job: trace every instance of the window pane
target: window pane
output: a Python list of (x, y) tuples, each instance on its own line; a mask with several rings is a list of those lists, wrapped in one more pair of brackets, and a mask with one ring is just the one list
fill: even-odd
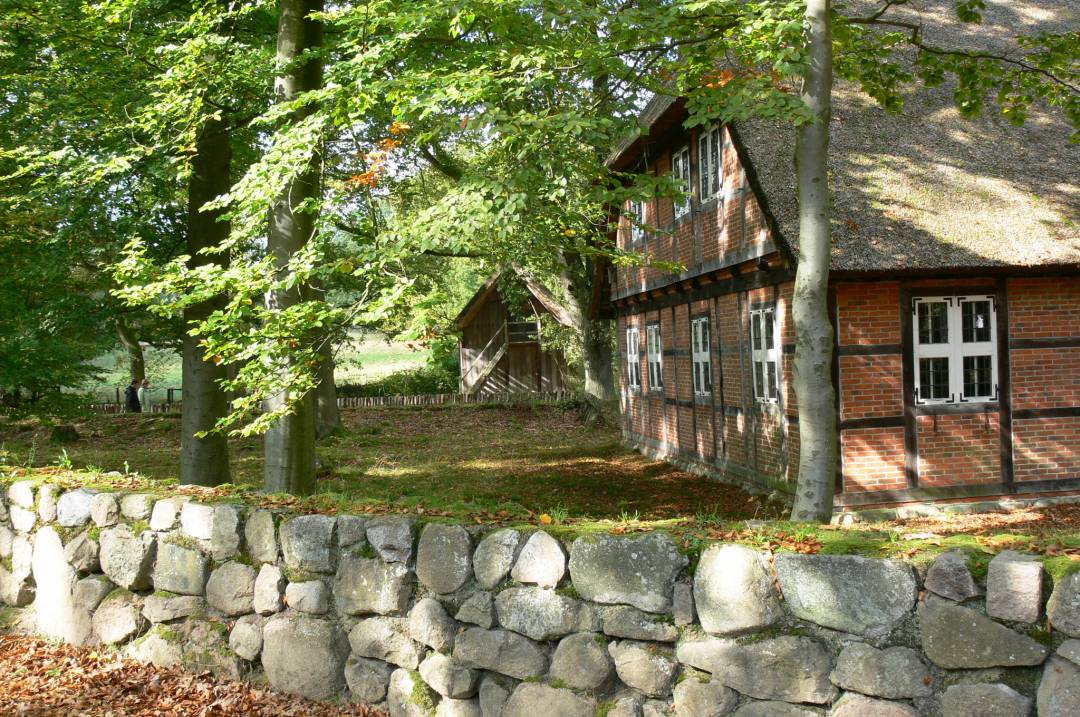
[(774, 314), (772, 311), (768, 311), (763, 314), (765, 325), (765, 343), (767, 349), (773, 349), (775, 337), (774, 334)]
[(948, 342), (947, 304), (943, 302), (919, 302), (918, 310), (919, 344), (939, 344)]
[(764, 387), (763, 362), (755, 361), (754, 364), (754, 374), (755, 396), (760, 398), (764, 396)]
[(950, 399), (949, 386), (949, 360), (946, 356), (937, 358), (922, 358), (919, 363), (920, 379), (920, 396), (924, 399)]
[(987, 397), (993, 395), (992, 378), (992, 357), (988, 355), (963, 357), (963, 392), (965, 397)]
[(776, 363), (771, 361), (766, 363), (767, 369), (767, 379), (769, 388), (768, 395), (769, 398), (774, 399), (777, 397), (777, 386)]
[(699, 186), (700, 199), (703, 200), (708, 197), (709, 193), (708, 188), (708, 179), (710, 172), (709, 167), (708, 144), (708, 134), (700, 136), (698, 153), (699, 157), (698, 161), (699, 167)]
[(752, 346), (753, 350), (759, 350), (762, 348), (761, 335), (761, 313), (751, 314), (752, 340)]
[(991, 302), (987, 300), (980, 301), (966, 301), (961, 304), (962, 332), (963, 342), (967, 343), (980, 342), (987, 342), (991, 340)]
[(711, 134), (711, 148), (712, 152), (711, 157), (711, 179), (713, 194), (718, 193), (721, 185), (720, 178), (723, 170), (720, 158), (721, 147), (720, 144), (721, 134), (718, 127)]

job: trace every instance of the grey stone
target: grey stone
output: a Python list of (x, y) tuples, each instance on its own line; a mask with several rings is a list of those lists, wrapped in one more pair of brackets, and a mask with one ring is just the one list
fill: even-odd
[(166, 531), (174, 529), (178, 524), (182, 507), (189, 499), (185, 497), (172, 497), (156, 501), (153, 506), (149, 524), (152, 531)]
[(415, 677), (410, 671), (403, 669), (397, 669), (391, 674), (387, 694), (387, 704), (390, 717), (434, 717), (434, 705), (435, 695), (423, 682)]
[(734, 634), (762, 629), (771, 625), (783, 615), (780, 599), (764, 557), (761, 553), (741, 545), (727, 544), (713, 544), (703, 552), (694, 579), (694, 601), (702, 627), (708, 632), (715, 634)]
[(433, 652), (419, 664), (419, 672), (425, 683), (444, 697), (455, 699), (466, 699), (476, 695), (479, 673), (475, 670), (458, 664), (449, 656), (437, 652)]
[(577, 538), (572, 545), (569, 566), (574, 587), (584, 599), (607, 604), (629, 604), (646, 611), (662, 613), (671, 610), (674, 579), (688, 562), (668, 536), (658, 533), (651, 534), (631, 539), (608, 535)]
[(337, 517), (338, 535), (338, 544), (342, 548), (366, 544), (366, 529), (367, 519), (363, 517), (352, 515), (340, 515)]
[(95, 525), (99, 527), (108, 527), (116, 524), (119, 520), (120, 512), (118, 501), (114, 495), (106, 493), (95, 494), (90, 503), (90, 516)]
[(828, 679), (832, 666), (831, 654), (820, 642), (806, 637), (782, 636), (743, 645), (727, 640), (714, 638), (681, 642), (677, 648), (676, 656), (681, 663), (711, 673), (716, 680), (745, 695), (759, 699), (822, 704), (831, 702), (839, 692)]
[(461, 699), (443, 698), (437, 705), (435, 713), (435, 717), (482, 717), (482, 712), (477, 699)]
[(495, 615), (493, 597), (491, 593), (486, 591), (477, 591), (463, 602), (456, 615), (458, 621), (474, 624), (486, 628), (491, 628), (495, 623)]
[(958, 602), (962, 602), (980, 596), (982, 592), (974, 580), (968, 568), (966, 555), (963, 551), (953, 550), (938, 556), (928, 570), (925, 580), (926, 589), (939, 596)]
[(611, 700), (611, 707), (607, 714), (607, 717), (643, 717), (643, 698), (635, 694), (617, 695)]
[(336, 545), (336, 521), (332, 516), (318, 515), (305, 515), (283, 522), (279, 531), (281, 546), (285, 564), (289, 569), (320, 573), (332, 573), (335, 567), (333, 559)]
[(262, 650), (264, 618), (256, 615), (245, 615), (236, 621), (229, 633), (229, 647), (241, 658), (248, 661), (255, 661), (258, 657)]
[(561, 543), (543, 531), (536, 531), (528, 538), (518, 555), (510, 574), (512, 579), (520, 583), (533, 584), (542, 587), (553, 588), (561, 581), (566, 571), (566, 556)]
[(165, 537), (158, 545), (156, 562), (153, 573), (153, 583), (156, 589), (187, 595), (204, 595), (210, 571), (208, 558), (199, 550), (181, 545)]
[(1057, 654), (1075, 663), (1080, 666), (1080, 640), (1076, 639), (1070, 639), (1065, 641), (1057, 648)]
[(738, 696), (735, 691), (715, 681), (704, 681), (691, 676), (674, 687), (675, 714), (679, 717), (722, 717), (732, 712), (738, 703)]
[(244, 529), (245, 540), (248, 553), (255, 563), (275, 563), (278, 556), (278, 550), (273, 513), (266, 510), (256, 510), (250, 514), (245, 522)]
[(120, 501), (120, 512), (123, 517), (131, 521), (149, 520), (151, 516), (154, 503), (154, 497), (148, 494), (129, 494), (123, 496)]
[(151, 587), (151, 574), (155, 560), (156, 550), (156, 536), (147, 530), (136, 536), (128, 526), (122, 525), (116, 527), (102, 530), (100, 534), (100, 561), (103, 572), (120, 587), (131, 590), (144, 590)]
[(180, 507), (180, 522), (183, 533), (192, 538), (202, 541), (209, 541), (213, 534), (213, 527), (215, 506), (190, 501)]
[(506, 630), (488, 630), (473, 627), (467, 629), (456, 637), (453, 655), (461, 664), (474, 668), (489, 670), (522, 680), (542, 676), (547, 672), (548, 658), (544, 648), (525, 637)]
[(28, 535), (18, 534), (12, 540), (11, 569), (0, 566), (0, 597), (6, 604), (16, 607), (22, 607), (30, 603), (34, 598), (34, 588), (30, 579), (32, 575), (34, 546)]
[(206, 602), (202, 597), (196, 596), (155, 593), (144, 598), (143, 615), (152, 623), (160, 623), (195, 616), (200, 616), (206, 613)]
[(63, 527), (78, 527), (87, 523), (90, 519), (91, 515), (90, 511), (91, 503), (95, 494), (87, 489), (81, 488), (63, 493), (56, 505), (56, 520)]
[(345, 666), (345, 679), (353, 699), (368, 704), (376, 704), (382, 702), (386, 697), (390, 679), (394, 668), (386, 662), (350, 655)]
[(257, 572), (250, 566), (239, 562), (231, 561), (222, 565), (213, 571), (206, 585), (206, 598), (210, 606), (229, 616), (234, 616), (254, 612), (254, 585)]
[(473, 556), (473, 568), (478, 584), (487, 591), (497, 586), (506, 578), (514, 564), (521, 541), (521, 533), (512, 529), (500, 529), (489, 534), (481, 540)]
[(402, 563), (387, 563), (381, 560), (364, 558), (350, 554), (342, 554), (333, 588), (334, 594), (339, 610), (348, 615), (369, 614), (401, 614), (407, 609), (415, 584), (413, 573)]
[(170, 626), (158, 624), (152, 626), (145, 634), (132, 642), (127, 649), (127, 654), (137, 660), (167, 669), (182, 664), (183, 651), (179, 636), (175, 629)]
[(599, 630), (599, 621), (593, 607), (585, 603), (539, 587), (517, 587), (503, 590), (495, 598), (496, 615), (500, 624), (506, 628), (540, 641), (557, 638), (574, 632)]
[(269, 615), (280, 611), (284, 608), (283, 597), (287, 580), (279, 567), (271, 564), (263, 564), (257, 574), (254, 586), (253, 607), (256, 612), (262, 615)]
[(942, 697), (941, 704), (942, 714), (951, 717), (1029, 717), (1033, 701), (1004, 684), (964, 684), (949, 686)]
[(608, 636), (630, 639), (663, 642), (674, 642), (678, 636), (678, 632), (673, 624), (660, 620), (655, 615), (644, 612), (629, 606), (616, 606), (603, 611), (603, 632)]
[(578, 633), (566, 637), (560, 641), (552, 656), (549, 677), (559, 681), (572, 688), (584, 690), (596, 690), (609, 680), (613, 672), (613, 663), (607, 649), (607, 642), (602, 635), (594, 633)]
[(423, 527), (417, 547), (415, 572), (420, 583), (434, 592), (442, 594), (453, 593), (462, 587), (472, 577), (472, 546), (469, 534), (462, 526), (431, 523)]
[(38, 488), (37, 510), (39, 519), (44, 523), (54, 522), (57, 518), (57, 502), (56, 497), (59, 489), (55, 486), (50, 484), (44, 484)]
[(137, 596), (126, 590), (118, 589), (108, 595), (94, 612), (92, 620), (94, 634), (104, 644), (108, 645), (126, 642), (140, 635), (150, 624), (143, 616)]
[(1057, 630), (1070, 637), (1080, 638), (1080, 572), (1075, 572), (1070, 575), (1058, 581), (1047, 604), (1047, 614), (1051, 625)]
[(674, 587), (673, 594), (673, 613), (675, 626), (686, 626), (694, 623), (696, 615), (692, 584), (688, 582), (677, 582)]
[(44, 526), (35, 533), (32, 557), (32, 572), (36, 588), (35, 611), (37, 633), (77, 645), (89, 644), (92, 640), (91, 607), (76, 600), (77, 572), (64, 560), (64, 551), (60, 536), (52, 526)]
[(75, 604), (80, 606), (87, 610), (93, 611), (101, 602), (116, 587), (105, 575), (93, 575), (81, 579), (76, 582), (73, 593), (73, 597)]
[(819, 717), (819, 714), (793, 704), (773, 701), (764, 701), (745, 704), (732, 713), (732, 717)]
[(514, 688), (514, 683), (506, 677), (488, 672), (484, 672), (481, 678), (479, 690), (479, 701), (483, 717), (500, 717), (504, 706)]
[(408, 632), (411, 638), (440, 652), (447, 653), (452, 649), (454, 638), (457, 631), (457, 625), (439, 602), (431, 598), (425, 598), (418, 601), (409, 612), (408, 619)]
[(285, 613), (270, 617), (263, 630), (263, 646), (261, 660), (271, 687), (312, 699), (331, 700), (345, 690), (344, 666), (349, 653), (349, 643), (342, 629), (336, 622), (297, 613)]
[(240, 510), (236, 505), (207, 505), (194, 502), (187, 502), (180, 508), (181, 528), (184, 534), (201, 542), (214, 560), (226, 560), (239, 554), (241, 545)]
[(642, 717), (670, 717), (672, 714), (672, 706), (663, 700), (649, 699), (644, 702), (642, 706)]
[(1076, 717), (1080, 712), (1080, 666), (1062, 658), (1054, 656), (1046, 663), (1037, 694), (1037, 713), (1039, 717)]
[(15, 482), (10, 485), (7, 492), (8, 502), (11, 507), (17, 506), (27, 509), (33, 509), (35, 505), (34, 482), (29, 480)]
[(923, 651), (934, 664), (947, 669), (969, 669), (999, 666), (1010, 667), (1041, 664), (1047, 657), (1049, 650), (1031, 638), (1014, 631), (973, 610), (952, 604), (926, 604), (919, 609)]
[(916, 650), (898, 646), (880, 650), (863, 643), (851, 643), (841, 651), (831, 676), (832, 682), (843, 689), (888, 699), (902, 699), (928, 696), (932, 694), (931, 679), (929, 671)]
[(187, 621), (178, 625), (178, 631), (181, 636), (183, 649), (182, 664), (188, 671), (199, 672), (209, 671), (219, 678), (237, 680), (241, 678), (244, 667), (243, 661), (229, 648), (227, 626), (222, 622), (198, 619)]
[(407, 518), (391, 516), (379, 516), (369, 520), (366, 529), (367, 541), (375, 551), (384, 561), (406, 563), (412, 558), (414, 522), (411, 518)]
[(291, 608), (308, 614), (325, 614), (329, 609), (329, 595), (325, 584), (320, 579), (300, 582), (289, 582), (285, 592), (285, 602)]
[(9, 511), (11, 525), (17, 531), (27, 533), (32, 531), (37, 522), (37, 513), (32, 509), (23, 508), (22, 506), (12, 505)]
[(568, 689), (561, 689), (538, 683), (523, 683), (518, 685), (503, 708), (501, 717), (535, 717), (542, 714), (546, 717), (595, 717), (596, 711), (595, 700), (578, 695)]
[(1042, 584), (1044, 571), (1043, 566), (1036, 556), (1012, 551), (1002, 551), (990, 561), (987, 577), (986, 611), (989, 616), (1003, 620), (1032, 623), (1040, 618), (1042, 607)]
[(662, 697), (670, 694), (679, 666), (670, 650), (651, 643), (626, 640), (610, 643), (608, 650), (614, 661), (616, 671), (620, 679), (627, 685), (649, 696)]
[(83, 531), (68, 542), (64, 547), (64, 554), (67, 561), (76, 571), (83, 574), (96, 572), (100, 570), (100, 546), (98, 542), (91, 539), (88, 531)]
[(4, 559), (12, 557), (12, 545), (15, 535), (13, 531), (6, 525), (0, 524), (0, 558)]
[(774, 559), (780, 587), (789, 608), (795, 616), (835, 630), (862, 635), (878, 635), (888, 632), (910, 613), (915, 603), (917, 586), (912, 567), (900, 561), (875, 559), (855, 556), (780, 554)]
[(408, 636), (408, 622), (407, 618), (373, 617), (359, 621), (351, 630), (348, 637), (354, 654), (388, 662), (407, 669), (415, 670), (419, 665), (422, 654), (422, 647)]
[(892, 702), (872, 698), (856, 693), (850, 692), (845, 694), (834, 704), (829, 717), (919, 717), (918, 712), (910, 705), (898, 702)]

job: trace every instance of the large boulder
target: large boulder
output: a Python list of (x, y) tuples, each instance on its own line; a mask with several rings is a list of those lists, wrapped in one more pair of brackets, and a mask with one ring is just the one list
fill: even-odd
[(942, 697), (941, 704), (942, 714), (951, 717), (1029, 717), (1033, 701), (1004, 684), (961, 684), (949, 686)]
[(762, 629), (772, 624), (783, 615), (780, 600), (764, 555), (744, 546), (730, 544), (724, 545), (716, 544), (707, 548), (702, 554), (694, 579), (694, 601), (702, 627), (708, 632), (715, 634), (734, 634)]
[(609, 680), (613, 672), (613, 663), (607, 648), (607, 642), (604, 637), (595, 633), (578, 633), (566, 637), (560, 641), (552, 656), (549, 677), (575, 689), (588, 690), (597, 690)]
[(231, 560), (213, 571), (206, 585), (206, 601), (214, 608), (229, 616), (235, 616), (254, 612), (254, 591), (256, 572), (251, 566)]
[(266, 619), (256, 615), (245, 615), (236, 621), (229, 633), (229, 647), (241, 658), (248, 661), (255, 661), (261, 652), (263, 641), (263, 629)]
[(477, 699), (456, 699), (443, 697), (439, 702), (436, 708), (435, 717), (484, 717)]
[(150, 529), (156, 531), (168, 531), (174, 529), (179, 523), (182, 506), (190, 500), (185, 496), (177, 496), (156, 501), (153, 505), (149, 523)]
[(96, 605), (83, 603), (77, 600), (78, 575), (65, 559), (64, 550), (60, 536), (50, 525), (39, 529), (35, 535), (32, 562), (32, 571), (36, 587), (35, 611), (38, 634), (61, 640), (70, 644), (83, 645), (92, 641), (93, 631), (91, 612)]
[(271, 687), (312, 699), (329, 700), (337, 698), (345, 689), (344, 666), (349, 653), (349, 643), (342, 629), (335, 621), (294, 613), (287, 613), (270, 617), (264, 628), (261, 660)]
[(1056, 653), (1080, 666), (1080, 639), (1068, 639), (1061, 643)]
[(609, 652), (614, 661), (615, 669), (622, 682), (648, 696), (663, 697), (670, 694), (679, 666), (670, 648), (659, 647), (653, 643), (625, 640), (609, 644)]
[(546, 652), (541, 646), (525, 637), (506, 630), (486, 630), (482, 628), (468, 628), (456, 637), (453, 656), (462, 664), (470, 667), (492, 671), (522, 680), (539, 677), (546, 673), (548, 666), (548, 657)]
[(553, 588), (562, 580), (566, 570), (566, 556), (561, 543), (544, 531), (538, 531), (530, 535), (515, 562), (510, 574), (512, 579), (520, 583), (536, 585), (542, 587)]
[(517, 587), (502, 591), (495, 597), (495, 608), (499, 623), (504, 627), (539, 641), (552, 639), (580, 631), (593, 631), (599, 629), (599, 620), (592, 606), (572, 598), (560, 595), (553, 591), (537, 587)]
[(149, 627), (149, 622), (144, 618), (138, 597), (125, 589), (117, 589), (108, 595), (93, 614), (92, 623), (94, 632), (101, 643), (108, 645), (127, 642), (136, 637)]
[(408, 632), (411, 638), (440, 652), (449, 653), (452, 648), (455, 635), (457, 631), (457, 624), (447, 613), (444, 607), (437, 601), (431, 598), (423, 598), (416, 603), (410, 611), (408, 617)]
[(915, 574), (911, 566), (900, 561), (874, 559), (855, 556), (779, 554), (775, 561), (780, 587), (789, 608), (796, 617), (839, 631), (863, 635), (876, 635), (888, 632), (909, 614), (914, 606), (917, 594)]
[(419, 664), (419, 672), (425, 683), (441, 695), (454, 699), (466, 699), (476, 695), (479, 676), (479, 671), (458, 664), (453, 658), (437, 652), (433, 652)]
[(656, 615), (644, 612), (633, 607), (621, 605), (607, 608), (602, 615), (603, 632), (609, 636), (628, 639), (663, 642), (674, 642), (678, 636), (678, 631), (673, 624)]
[(500, 529), (489, 534), (481, 540), (473, 556), (473, 569), (478, 584), (486, 590), (491, 590), (502, 582), (507, 576), (514, 565), (521, 542), (521, 533), (512, 529)]
[(414, 520), (408, 517), (386, 516), (379, 516), (368, 521), (366, 528), (366, 536), (368, 543), (379, 557), (388, 562), (408, 563), (412, 556), (414, 532)]
[(179, 544), (175, 539), (166, 538), (158, 544), (156, 564), (153, 573), (153, 583), (156, 589), (187, 595), (204, 595), (210, 571), (209, 560), (199, 549)]
[(207, 505), (189, 501), (181, 507), (181, 527), (183, 532), (190, 537), (199, 541), (214, 560), (223, 561), (239, 555), (242, 539), (240, 507), (233, 505)]
[(278, 549), (274, 517), (269, 510), (256, 510), (249, 515), (244, 526), (244, 532), (247, 551), (253, 561), (257, 563), (275, 563), (278, 556)]
[(1040, 618), (1042, 610), (1042, 588), (1044, 569), (1037, 556), (1013, 551), (1002, 551), (990, 561), (987, 577), (986, 609), (989, 616), (997, 619), (1018, 622), (1034, 623)]
[(535, 717), (540, 714), (546, 717), (596, 717), (596, 700), (578, 695), (571, 691), (537, 683), (521, 683), (513, 692), (502, 710), (501, 717)]
[(104, 575), (91, 575), (77, 581), (74, 586), (73, 599), (75, 604), (89, 611), (93, 611), (109, 593), (117, 587)]
[(390, 677), (387, 695), (387, 705), (390, 717), (434, 717), (437, 696), (419, 677), (415, 672), (399, 668), (392, 673)]
[(407, 669), (414, 670), (418, 668), (424, 649), (408, 636), (408, 622), (407, 618), (373, 617), (359, 621), (350, 632), (348, 638), (354, 654), (391, 663)]
[(456, 620), (480, 626), (486, 628), (491, 628), (495, 623), (494, 599), (490, 592), (481, 590), (474, 593), (463, 602), (455, 616)]
[(774, 701), (763, 701), (761, 702), (751, 702), (743, 705), (733, 713), (731, 717), (820, 717), (820, 713), (792, 704)]
[(1055, 655), (1046, 664), (1037, 694), (1037, 717), (1075, 717), (1080, 714), (1080, 666)]
[(75, 490), (64, 493), (56, 504), (56, 520), (62, 526), (67, 528), (83, 526), (91, 519), (91, 506), (95, 493), (85, 488), (80, 488)]
[(653, 533), (632, 539), (609, 535), (582, 537), (572, 543), (569, 567), (572, 581), (576, 590), (584, 599), (605, 604), (628, 604), (648, 612), (661, 613), (671, 611), (675, 576), (688, 564), (687, 558), (679, 552), (671, 538), (661, 533)]
[(279, 530), (282, 552), (286, 567), (295, 571), (319, 573), (330, 573), (334, 571), (334, 559), (336, 544), (336, 520), (333, 516), (317, 515), (306, 515), (293, 518), (282, 523)]
[(100, 534), (100, 561), (103, 572), (120, 587), (131, 590), (144, 590), (151, 587), (151, 575), (156, 553), (156, 536), (148, 531), (136, 534), (125, 524), (113, 528), (102, 530)]
[(824, 704), (832, 701), (839, 692), (828, 679), (833, 665), (829, 651), (818, 641), (805, 637), (784, 636), (741, 645), (731, 640), (713, 638), (680, 642), (675, 655), (684, 664), (711, 673), (717, 681), (745, 695), (759, 699)]
[(348, 553), (342, 555), (333, 587), (334, 594), (339, 610), (348, 615), (372, 614), (393, 615), (401, 614), (407, 609), (415, 584), (413, 573), (402, 563), (388, 563), (376, 558), (365, 558)]
[(100, 568), (100, 543), (89, 536), (91, 531), (87, 530), (80, 533), (68, 541), (64, 548), (65, 560), (78, 572), (84, 574), (98, 572)]
[(284, 607), (284, 591), (288, 582), (282, 571), (278, 566), (270, 564), (261, 565), (254, 584), (253, 609), (261, 615), (269, 615), (281, 611)]
[(186, 595), (178, 595), (162, 592), (157, 592), (144, 598), (143, 615), (152, 623), (161, 623), (188, 617), (205, 615), (206, 610), (206, 601), (202, 597)]
[(163, 624), (152, 625), (146, 633), (129, 644), (125, 652), (135, 659), (165, 669), (180, 665), (183, 660), (183, 647), (179, 633), (173, 627)]
[(285, 596), (286, 604), (291, 608), (308, 614), (326, 614), (329, 609), (329, 595), (325, 583), (321, 580), (309, 580), (311, 581), (292, 582), (287, 585)]
[(932, 692), (930, 672), (917, 651), (906, 647), (896, 646), (880, 650), (864, 643), (851, 643), (841, 651), (831, 676), (832, 682), (843, 689), (888, 699), (904, 699), (930, 696)]
[(716, 681), (700, 679), (692, 675), (679, 683), (674, 689), (675, 717), (722, 717), (733, 711), (738, 702), (738, 696), (735, 691)]
[(148, 494), (126, 494), (120, 500), (120, 512), (123, 517), (131, 521), (149, 520), (151, 518), (154, 501), (153, 496)]
[(1060, 580), (1055, 587), (1047, 604), (1047, 614), (1051, 625), (1057, 630), (1072, 638), (1080, 637), (1080, 572), (1075, 572)]
[(928, 570), (925, 579), (925, 586), (927, 590), (941, 597), (958, 602), (969, 600), (982, 594), (967, 565), (966, 555), (963, 551), (953, 550), (942, 554), (936, 558)]
[(1008, 667), (1035, 665), (1041, 664), (1049, 653), (1047, 648), (1029, 637), (1014, 631), (973, 610), (957, 605), (935, 603), (922, 606), (919, 610), (923, 651), (934, 664), (946, 669), (971, 669), (1001, 666)]
[(33, 545), (28, 535), (18, 534), (12, 540), (10, 567), (0, 566), (0, 599), (8, 605), (16, 607), (23, 607), (29, 604), (34, 598), (34, 589), (31, 579), (32, 575)]
[(120, 512), (119, 504), (117, 499), (114, 495), (107, 493), (100, 493), (93, 496), (90, 505), (90, 516), (95, 525), (99, 527), (109, 527), (116, 524), (119, 520)]
[(369, 704), (376, 704), (383, 701), (386, 697), (390, 679), (394, 667), (387, 663), (382, 661), (350, 655), (345, 666), (345, 679), (351, 695), (354, 700)]
[(361, 516), (349, 515), (337, 515), (338, 544), (340, 548), (345, 548), (353, 546), (362, 546), (367, 544), (366, 534), (367, 518)]
[(843, 695), (834, 705), (830, 713), (830, 717), (919, 717), (919, 713), (910, 705), (900, 702), (893, 702), (871, 698), (854, 692), (850, 692)]
[(470, 536), (462, 526), (431, 523), (425, 526), (418, 541), (415, 572), (420, 583), (436, 593), (453, 593), (463, 586), (472, 576), (472, 545)]

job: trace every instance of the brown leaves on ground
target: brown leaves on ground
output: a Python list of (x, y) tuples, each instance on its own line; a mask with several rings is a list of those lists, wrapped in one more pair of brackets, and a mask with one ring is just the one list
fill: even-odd
[(753, 543), (762, 549), (774, 552), (782, 551), (806, 554), (815, 554), (821, 551), (822, 545), (815, 534), (809, 533), (805, 534), (780, 530), (776, 531), (763, 531), (749, 528), (740, 530), (726, 530), (715, 528), (709, 528), (705, 530), (704, 536), (711, 540), (734, 543)]
[(986, 535), (992, 533), (1012, 532), (1033, 535), (1056, 533), (1080, 533), (1080, 504), (1062, 504), (1044, 507), (1018, 507), (1007, 512), (955, 513), (893, 521), (887, 525), (894, 529), (901, 529), (906, 532), (930, 532), (944, 535), (961, 534)]
[(16, 717), (255, 717), (386, 717), (383, 713), (365, 705), (321, 703), (257, 688), (245, 683), (216, 679), (208, 674), (196, 675), (176, 668), (161, 669), (123, 657), (116, 653), (56, 644), (33, 637), (0, 635), (0, 715)]

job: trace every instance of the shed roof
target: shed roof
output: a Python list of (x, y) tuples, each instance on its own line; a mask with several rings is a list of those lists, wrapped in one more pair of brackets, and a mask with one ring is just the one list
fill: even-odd
[[(564, 326), (572, 326), (572, 318), (566, 309), (550, 290), (534, 277), (524, 272), (513, 269), (509, 269), (520, 278), (532, 296)], [(499, 281), (508, 269), (501, 269), (492, 274), (469, 300), (454, 321), (459, 330), (465, 328), (476, 316), (481, 308), (498, 290)]]
[[(892, 116), (850, 82), (838, 81), (834, 87), (829, 166), (833, 203), (833, 269), (850, 271), (1068, 265), (1080, 265), (1080, 146), (1069, 144), (1070, 127), (1060, 113), (1033, 111), (1024, 127), (1012, 127), (991, 108), (975, 121), (962, 118), (954, 106), (951, 86), (909, 88), (902, 113)], [(988, 3), (982, 25), (960, 23), (947, 0), (927, 0), (890, 9), (908, 21), (923, 23), (925, 40), (945, 46), (1015, 51), (1010, 39), (1018, 33), (1065, 32), (1080, 26), (1080, 7), (1072, 0), (1017, 0)], [(794, 129), (788, 124), (753, 119), (736, 126), (737, 145), (754, 187), (759, 191), (780, 240), (798, 255), (798, 206), (794, 165)], [(681, 101), (659, 96), (643, 112), (643, 124), (649, 126), (663, 116), (685, 116)], [(619, 147), (617, 154), (633, 153), (634, 138)]]

